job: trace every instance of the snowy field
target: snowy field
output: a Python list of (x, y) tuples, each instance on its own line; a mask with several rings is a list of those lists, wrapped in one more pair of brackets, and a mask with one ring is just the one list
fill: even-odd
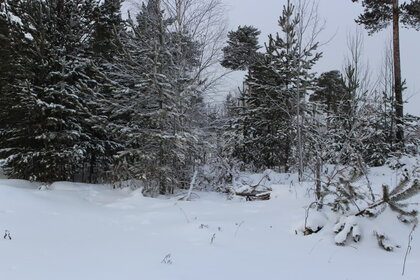
[[(140, 192), (128, 189), (112, 190), (109, 186), (80, 184), (62, 182), (53, 184), (49, 190), (39, 190), (39, 185), (19, 180), (0, 179), (0, 232), (10, 231), (11, 240), (0, 238), (0, 279), (11, 280), (107, 280), (156, 279), (160, 280), (269, 279), (323, 279), (386, 280), (405, 279), (420, 280), (420, 238), (419, 229), (413, 234), (412, 250), (407, 259), (405, 276), (401, 276), (410, 227), (399, 222), (392, 213), (385, 213), (376, 220), (362, 227), (362, 239), (360, 243), (350, 243), (346, 247), (335, 246), (333, 228), (335, 221), (321, 215), (310, 214), (310, 220), (324, 220), (325, 226), (320, 232), (306, 237), (296, 233), (304, 220), (306, 206), (310, 203), (306, 187), (290, 183), (294, 177), (280, 174), (271, 183), (273, 190), (271, 200), (247, 202), (238, 198), (227, 200), (226, 195), (207, 192), (195, 192), (194, 201), (179, 201), (175, 198), (163, 197), (155, 199), (143, 197)], [(402, 247), (392, 252), (386, 252), (378, 247), (372, 230), (383, 230)], [(390, 174), (379, 169), (372, 171), (374, 182), (394, 180)]]

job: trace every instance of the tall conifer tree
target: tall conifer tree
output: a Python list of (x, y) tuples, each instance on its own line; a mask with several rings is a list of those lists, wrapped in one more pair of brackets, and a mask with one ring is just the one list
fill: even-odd
[[(420, 1), (416, 0), (408, 1), (400, 4), (398, 0), (361, 0), (365, 12), (359, 16), (356, 22), (365, 26), (365, 27), (371, 35), (381, 30), (392, 24), (393, 36), (393, 53), (394, 75), (394, 89), (395, 95), (394, 108), (397, 127), (396, 130), (396, 140), (402, 147), (404, 139), (403, 116), (404, 118), (403, 103), (403, 88), (401, 72), (400, 53), (400, 41), (399, 30), (400, 22), (407, 27), (412, 27), (417, 30), (420, 30)], [(359, 2), (359, 0), (352, 0), (352, 2)]]
[[(121, 98), (119, 113), (121, 135), (125, 142), (123, 150), (118, 154), (119, 166), (124, 169), (128, 178), (137, 179), (145, 182), (146, 186), (145, 191), (152, 194), (172, 192), (174, 188), (185, 186), (190, 179), (193, 165), (198, 156), (198, 127), (193, 121), (201, 102), (199, 87), (199, 81), (191, 78), (194, 67), (198, 65), (199, 45), (186, 33), (174, 32), (171, 27), (173, 20), (166, 19), (159, 0), (152, 0), (142, 6), (140, 12), (136, 17), (136, 23), (130, 21), (131, 29), (124, 40), (126, 57), (122, 67), (126, 70), (127, 86), (127, 93)], [(123, 118), (127, 120), (124, 124)]]
[[(320, 58), (320, 54), (316, 52), (317, 44), (311, 45), (304, 50), (299, 46), (296, 34), (296, 29), (300, 19), (294, 12), (294, 6), (289, 3), (283, 8), (283, 13), (279, 20), (280, 33), (269, 36), (269, 41), (266, 47), (266, 52), (261, 59), (251, 66), (246, 82), (250, 90), (242, 96), (246, 107), (242, 112), (242, 118), (246, 124), (241, 127), (244, 131), (244, 153), (249, 154), (248, 163), (253, 163), (259, 168), (274, 168), (282, 166), (287, 172), (293, 162), (296, 137), (296, 107), (301, 105), (301, 100), (307, 93), (302, 89), (312, 89), (314, 82), (314, 76), (310, 71), (315, 62)], [(300, 89), (300, 98), (295, 98)]]
[[(74, 180), (76, 175), (83, 173), (83, 164), (93, 156), (101, 155), (106, 148), (101, 133), (95, 130), (98, 119), (96, 113), (99, 97), (96, 92), (97, 84), (93, 78), (95, 70), (87, 52), (89, 40), (92, 36), (92, 29), (94, 21), (94, 12), (97, 7), (98, 1), (53, 0), (49, 1), (7, 1), (11, 36), (20, 40), (14, 40), (13, 48), (21, 50), (14, 59), (20, 62), (20, 66), (25, 75), (19, 78), (13, 87), (16, 94), (11, 97), (14, 105), (6, 109), (19, 112), (19, 119), (14, 120), (13, 127), (8, 127), (5, 132), (3, 147), (9, 149), (10, 153), (6, 160), (6, 172), (14, 177), (51, 182), (58, 180)], [(89, 180), (84, 177), (79, 180)]]

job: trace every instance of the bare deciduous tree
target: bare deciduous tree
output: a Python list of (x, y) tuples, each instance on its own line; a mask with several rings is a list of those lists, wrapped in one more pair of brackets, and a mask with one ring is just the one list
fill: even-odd
[[(218, 83), (228, 72), (222, 71), (219, 65), (222, 55), (221, 50), (225, 41), (227, 30), (227, 24), (224, 6), (221, 0), (161, 0), (161, 7), (164, 12), (165, 19), (175, 21), (171, 25), (172, 31), (187, 34), (196, 42), (200, 45), (201, 51), (198, 68), (197, 66), (194, 73), (194, 79), (199, 80), (202, 87), (202, 91), (207, 92), (213, 89)], [(148, 2), (141, 0), (128, 0), (129, 7), (139, 10), (143, 2)]]
[[(293, 0), (299, 20), (296, 31), (300, 55), (303, 56), (303, 61), (308, 60), (308, 53), (304, 51), (314, 47), (316, 48), (319, 46), (318, 37), (325, 27), (325, 22), (320, 19), (318, 10), (319, 2), (311, 0)], [(304, 121), (302, 111), (302, 107), (305, 107), (305, 98), (302, 98), (302, 90), (304, 94), (308, 89), (300, 83), (300, 75), (298, 75), (296, 98), (297, 133), (298, 149), (298, 169), (299, 181), (302, 181), (304, 169), (304, 156), (303, 145), (304, 139), (302, 128)], [(299, 60), (297, 67), (299, 68), (297, 70), (300, 74), (302, 66)]]
[(221, 0), (162, 0), (162, 5), (166, 15), (175, 21), (174, 27), (175, 31), (189, 34), (193, 40), (199, 43), (201, 48), (201, 55), (199, 63), (195, 73), (195, 78), (201, 80), (204, 90), (208, 90), (217, 84), (218, 80), (226, 74), (219, 71), (221, 69), (217, 67), (221, 61), (221, 51), (226, 37), (227, 27), (223, 5)]
[(364, 44), (363, 34), (361, 29), (356, 29), (355, 34), (348, 34), (347, 38), (348, 54), (345, 59), (343, 69), (345, 81), (350, 92), (351, 98), (350, 122), (354, 122), (354, 118), (360, 113), (371, 98), (375, 88), (376, 88), (376, 83), (372, 82), (371, 70), (369, 65), (364, 58), (363, 54)]

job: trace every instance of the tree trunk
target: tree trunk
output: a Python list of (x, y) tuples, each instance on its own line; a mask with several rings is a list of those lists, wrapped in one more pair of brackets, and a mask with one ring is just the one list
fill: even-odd
[(394, 67), (394, 83), (395, 99), (394, 104), (395, 108), (396, 128), (396, 139), (399, 149), (403, 147), (404, 134), (403, 125), (403, 108), (402, 85), (401, 73), (400, 56), (399, 29), (399, 0), (393, 0), (393, 45)]
[(316, 167), (315, 165), (316, 185), (315, 193), (316, 195), (317, 201), (320, 201), (322, 198), (322, 192), (321, 188), (322, 188), (321, 184), (321, 180), (322, 164), (320, 156), (318, 151), (317, 155), (316, 156)]

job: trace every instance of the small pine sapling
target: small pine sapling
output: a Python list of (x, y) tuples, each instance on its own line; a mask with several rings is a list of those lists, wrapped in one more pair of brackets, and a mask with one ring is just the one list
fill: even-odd
[[(337, 174), (342, 175), (337, 179), (331, 179), (323, 186), (321, 199), (313, 203), (308, 209), (312, 207), (313, 204), (329, 206), (332, 211), (339, 213), (341, 217), (338, 223), (334, 226), (333, 231), (336, 233), (335, 240), (336, 245), (344, 246), (350, 239), (358, 243), (362, 237), (362, 231), (359, 221), (362, 217), (373, 218), (377, 217), (388, 208), (398, 214), (398, 219), (405, 223), (414, 223), (417, 219), (418, 210), (410, 208), (410, 199), (420, 193), (420, 183), (418, 178), (412, 179), (408, 171), (404, 170), (403, 177), (395, 187), (391, 188), (387, 185), (382, 185), (382, 190), (381, 195), (373, 196), (373, 192), (369, 187), (365, 188), (363, 184), (358, 183), (364, 172), (359, 172), (357, 167), (352, 169), (347, 176), (343, 176), (344, 170), (337, 171)], [(379, 247), (387, 251), (392, 251), (397, 245), (392, 244), (384, 233), (375, 231), (374, 234), (378, 243)], [(307, 216), (305, 218), (305, 235), (316, 233), (318, 231), (308, 230), (307, 224)]]
[(334, 196), (334, 201), (326, 204), (330, 206), (333, 211), (338, 212), (345, 213), (351, 210), (350, 206), (353, 205), (358, 209), (360, 209), (356, 202), (359, 200), (364, 200), (365, 196), (354, 184), (361, 179), (363, 174), (356, 168), (352, 168), (348, 178), (339, 177), (338, 181), (331, 184), (331, 188), (328, 192)]
[(372, 213), (371, 210), (383, 205), (388, 206), (392, 210), (398, 213), (403, 217), (415, 217), (419, 213), (415, 210), (411, 210), (411, 211), (407, 209), (410, 204), (405, 202), (407, 200), (420, 193), (420, 184), (418, 179), (415, 179), (410, 187), (410, 179), (407, 173), (405, 173), (403, 178), (397, 186), (390, 192), (388, 185), (382, 185), (382, 199), (364, 209), (359, 211), (356, 216), (370, 215)]
[[(360, 210), (353, 216), (345, 217), (341, 219), (334, 229), (336, 234), (335, 241), (337, 245), (344, 245), (349, 235), (352, 235), (355, 242), (359, 241), (361, 237), (361, 231), (358, 225), (354, 221), (355, 217), (362, 216), (376, 217), (381, 213), (382, 213), (387, 206), (393, 211), (399, 214), (399, 220), (406, 222), (411, 222), (407, 217), (414, 217), (413, 222), (418, 214), (416, 210), (409, 210), (407, 209), (410, 204), (405, 202), (407, 200), (418, 194), (420, 191), (419, 179), (415, 179), (410, 186), (410, 179), (407, 172), (405, 172), (404, 176), (397, 186), (390, 191), (389, 185), (382, 185), (382, 198), (378, 201), (368, 206), (364, 209)], [(379, 247), (387, 251), (393, 251), (396, 246), (390, 243), (388, 237), (383, 233), (379, 233), (375, 231), (374, 234), (377, 240)]]

